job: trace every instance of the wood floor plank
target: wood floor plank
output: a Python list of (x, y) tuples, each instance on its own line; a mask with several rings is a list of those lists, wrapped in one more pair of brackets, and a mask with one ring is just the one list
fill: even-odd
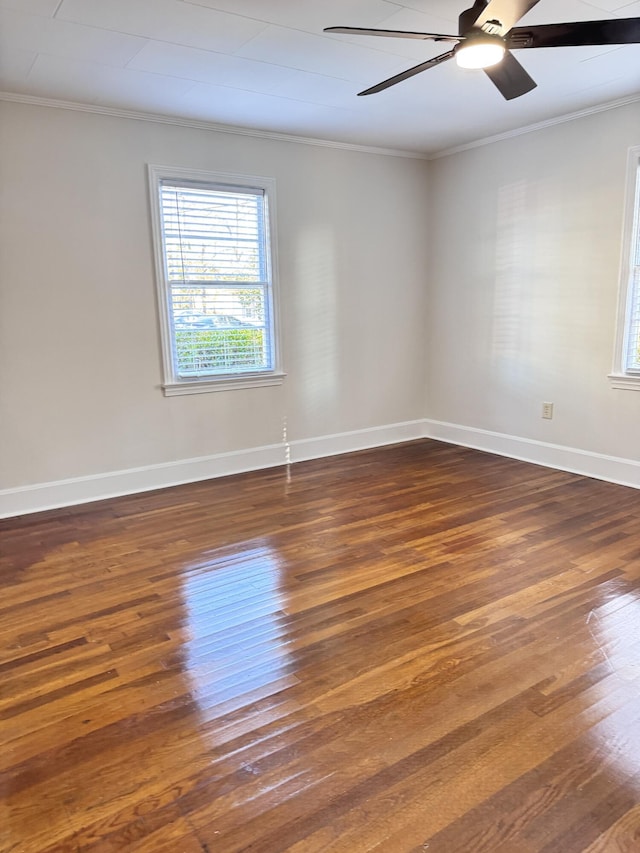
[(0, 792), (4, 817), (0, 850), (24, 853), (170, 853), (367, 853), (598, 853), (640, 849), (640, 491), (423, 439), (399, 445), (0, 521)]

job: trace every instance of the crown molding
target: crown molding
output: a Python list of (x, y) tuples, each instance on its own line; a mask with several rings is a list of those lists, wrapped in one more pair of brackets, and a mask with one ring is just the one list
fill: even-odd
[(597, 105), (532, 124), (456, 146), (432, 153), (426, 158), (430, 161), (513, 138), (526, 134), (539, 131), (556, 125), (587, 117), (602, 112), (614, 109), (634, 103), (640, 102), (640, 93)]
[(558, 125), (631, 104), (640, 102), (640, 93), (566, 114), (456, 146), (429, 153), (361, 145), (349, 143), (220, 124), (206, 121), (68, 101), (44, 98), (36, 96), (0, 91), (0, 101), (82, 112), (120, 118), (170, 125), (221, 133), (343, 150), (370, 154), (431, 161), (542, 130)]
[(428, 160), (430, 156), (425, 153), (404, 150), (360, 145), (356, 144), (287, 134), (250, 128), (232, 126), (201, 120), (109, 107), (0, 91), (0, 101), (82, 112), (120, 118), (164, 124), (214, 132), (231, 134), (271, 140), (351, 151), (355, 152), (422, 160)]

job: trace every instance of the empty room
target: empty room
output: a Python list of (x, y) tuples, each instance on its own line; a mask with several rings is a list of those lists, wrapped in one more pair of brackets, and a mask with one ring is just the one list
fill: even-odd
[(605, 853), (640, 849), (640, 3), (611, 0), (478, 0), (471, 6), (446, 0), (0, 0), (0, 852), (5, 853), (425, 853)]

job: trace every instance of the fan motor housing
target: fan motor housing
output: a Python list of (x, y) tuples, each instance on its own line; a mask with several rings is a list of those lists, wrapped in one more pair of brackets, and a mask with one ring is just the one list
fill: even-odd
[(459, 16), (459, 23), (458, 27), (460, 36), (466, 35), (473, 27), (478, 17), (478, 10), (475, 6), (462, 12)]
[(473, 30), (480, 30), (490, 35), (502, 35), (502, 25), (500, 21), (496, 20), (490, 20), (485, 22), (481, 28), (476, 26), (476, 22), (478, 17), (486, 3), (482, 2), (474, 4), (474, 6), (462, 12), (459, 16), (459, 22), (458, 27), (460, 36), (466, 36)]

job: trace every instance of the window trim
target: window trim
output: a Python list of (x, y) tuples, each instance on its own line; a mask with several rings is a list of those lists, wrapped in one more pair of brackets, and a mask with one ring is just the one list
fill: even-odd
[[(281, 360), (277, 261), (277, 245), (275, 221), (276, 197), (275, 179), (269, 177), (148, 164), (148, 175), (157, 300), (159, 320), (163, 368), (163, 381), (161, 386), (165, 396), (171, 396), (277, 385), (282, 383), (286, 374), (282, 371)], [(176, 374), (173, 356), (172, 335), (169, 304), (170, 292), (163, 249), (162, 222), (160, 203), (160, 189), (162, 180), (185, 180), (212, 184), (263, 189), (267, 213), (267, 243), (269, 251), (269, 287), (267, 293), (271, 322), (273, 365), (271, 369), (233, 374), (210, 375), (197, 378), (179, 378)]]
[(628, 153), (622, 249), (620, 269), (617, 316), (613, 368), (609, 376), (612, 389), (640, 391), (640, 372), (627, 369), (627, 359), (630, 318), (634, 294), (631, 273), (632, 250), (640, 238), (640, 145), (630, 148)]

